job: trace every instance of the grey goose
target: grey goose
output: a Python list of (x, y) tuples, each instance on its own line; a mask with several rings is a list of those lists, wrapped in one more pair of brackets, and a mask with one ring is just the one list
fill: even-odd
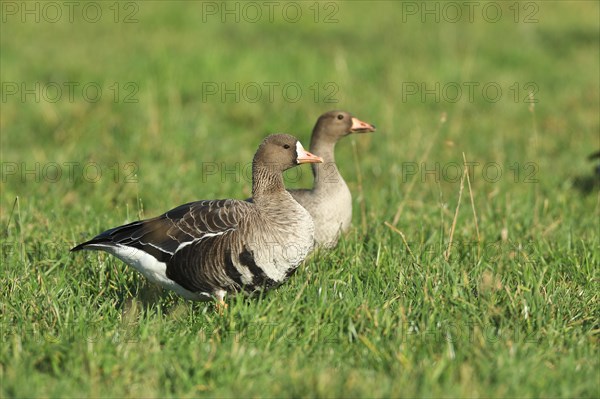
[(266, 137), (258, 149), (252, 163), (252, 188), (253, 202), (230, 199), (196, 201), (179, 206), (155, 218), (133, 222), (104, 232), (92, 239), (74, 247), (70, 251), (89, 250), (103, 250), (115, 256), (133, 267), (149, 280), (188, 299), (195, 300), (217, 299), (222, 306), (225, 294), (243, 291), (252, 293), (274, 287), (286, 281), (312, 249), (314, 242), (314, 223), (309, 213), (293, 199), (284, 186), (283, 171), (300, 164), (322, 162), (321, 158), (306, 151), (295, 137), (283, 133)]
[(338, 140), (352, 133), (375, 132), (375, 126), (357, 119), (347, 112), (341, 111), (330, 111), (320, 116), (313, 128), (310, 145), (310, 151), (317, 154), (323, 158), (323, 163), (311, 165), (314, 177), (314, 185), (312, 189), (290, 190), (291, 194), (301, 205), (307, 209), (313, 218), (315, 225), (315, 240), (318, 247), (331, 248), (337, 244), (340, 234), (346, 232), (351, 225), (352, 213), (352, 199), (350, 191), (339, 171), (335, 162), (334, 150)]

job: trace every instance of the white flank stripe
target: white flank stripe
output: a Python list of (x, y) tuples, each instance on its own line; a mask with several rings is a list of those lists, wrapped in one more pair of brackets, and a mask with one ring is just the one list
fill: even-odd
[(233, 230), (234, 229), (229, 229), (227, 230), (215, 233), (207, 233), (202, 236), (202, 237), (195, 239), (194, 240), (185, 242), (180, 244), (172, 255), (188, 245), (198, 242), (205, 238), (210, 237), (212, 237), (222, 235), (229, 231)]
[(147, 245), (149, 245), (157, 249), (162, 252), (167, 253), (171, 255), (173, 255), (173, 253), (152, 243), (147, 243)]
[(204, 300), (211, 299), (205, 294), (192, 292), (186, 289), (167, 277), (166, 272), (166, 264), (159, 261), (151, 255), (139, 249), (119, 244), (115, 245), (109, 245), (95, 244), (88, 246), (94, 248), (101, 249), (113, 255), (137, 270), (145, 277), (149, 280), (165, 288), (170, 289), (187, 299), (196, 300)]

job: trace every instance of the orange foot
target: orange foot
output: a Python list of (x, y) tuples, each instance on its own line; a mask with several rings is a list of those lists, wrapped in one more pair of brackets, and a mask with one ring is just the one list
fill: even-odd
[(228, 307), (228, 304), (226, 303), (221, 299), (216, 304), (216, 308), (217, 312), (222, 316)]

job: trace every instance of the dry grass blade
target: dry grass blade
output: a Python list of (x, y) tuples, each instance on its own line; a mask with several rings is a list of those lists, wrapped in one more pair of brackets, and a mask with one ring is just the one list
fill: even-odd
[(387, 226), (393, 231), (399, 234), (401, 237), (409, 253), (412, 257), (415, 262), (417, 261), (417, 260), (415, 256), (411, 250), (409, 245), (403, 232), (388, 222), (386, 220), (385, 225)]
[(453, 242), (453, 238), (457, 220), (461, 202), (463, 189), (464, 189), (464, 185), (465, 175), (467, 175), (467, 170), (468, 169), (464, 168), (463, 175), (461, 178), (460, 185), (458, 200), (450, 232), (448, 247), (444, 253), (444, 257), (447, 262), (450, 256)]
[(481, 254), (481, 244), (479, 228), (477, 215), (474, 202), (474, 198), (470, 181), (465, 153), (463, 151), (463, 158), (464, 166), (466, 174), (466, 178), (468, 186), (471, 203), (474, 219), (477, 239), (478, 251), (478, 258)]
[(18, 202), (19, 198), (20, 197), (16, 196), (8, 219), (5, 230), (5, 235), (8, 236), (9, 226), (10, 228), (10, 223), (16, 207), (18, 206)]

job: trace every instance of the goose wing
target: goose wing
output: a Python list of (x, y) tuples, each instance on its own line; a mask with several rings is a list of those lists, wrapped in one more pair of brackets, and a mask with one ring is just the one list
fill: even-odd
[(218, 236), (237, 229), (243, 208), (248, 205), (242, 201), (232, 200), (207, 200), (185, 204), (173, 209), (158, 217), (134, 222), (108, 230), (88, 241), (74, 247), (71, 251), (76, 251), (84, 249), (108, 249), (112, 247), (123, 246), (139, 249), (154, 257), (159, 262), (168, 263), (175, 253), (188, 245), (210, 237)]

